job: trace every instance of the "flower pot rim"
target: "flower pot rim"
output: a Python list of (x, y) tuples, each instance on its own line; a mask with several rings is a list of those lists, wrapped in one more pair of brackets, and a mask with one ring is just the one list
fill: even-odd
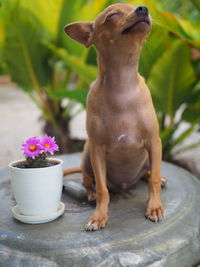
[[(17, 168), (17, 165), (20, 163), (25, 163), (26, 161), (26, 159), (16, 160), (10, 163), (9, 162), (9, 166), (8, 164), (9, 168), (13, 169), (24, 170), (22, 171), (38, 170), (45, 169), (54, 168), (60, 166), (62, 166), (64, 162), (63, 161), (63, 160), (56, 158), (47, 158), (47, 160), (51, 162), (52, 161), (57, 162), (58, 164), (51, 166), (44, 167), (34, 168)], [(15, 165), (15, 166), (12, 165), (16, 164)]]

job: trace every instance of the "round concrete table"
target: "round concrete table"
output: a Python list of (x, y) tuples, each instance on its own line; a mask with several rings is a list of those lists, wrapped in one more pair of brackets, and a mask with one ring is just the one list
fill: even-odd
[[(168, 163), (162, 162), (162, 174), (168, 178), (168, 183), (166, 188), (162, 190), (162, 198), (165, 208), (165, 219), (160, 223), (156, 224), (150, 221), (146, 220), (144, 216), (147, 198), (147, 184), (141, 180), (135, 187), (121, 194), (111, 195), (110, 212), (110, 217), (106, 228), (102, 230), (94, 232), (85, 232), (84, 226), (95, 207), (90, 206), (85, 199), (79, 199), (71, 197), (64, 190), (62, 201), (66, 203), (65, 214), (55, 221), (46, 224), (30, 225), (19, 222), (12, 217), (11, 208), (15, 203), (12, 195), (8, 178), (8, 170), (0, 171), (0, 266), (20, 267), (35, 266), (46, 266), (50, 267), (57, 266), (75, 266), (88, 267), (99, 266), (103, 267), (132, 266), (149, 266), (154, 267), (159, 266), (182, 267), (197, 266), (200, 261), (200, 182), (190, 174), (184, 170)], [(75, 166), (80, 163), (80, 154), (74, 154), (60, 157), (65, 160), (65, 167), (70, 167)], [(69, 176), (69, 179), (80, 181), (81, 175)]]

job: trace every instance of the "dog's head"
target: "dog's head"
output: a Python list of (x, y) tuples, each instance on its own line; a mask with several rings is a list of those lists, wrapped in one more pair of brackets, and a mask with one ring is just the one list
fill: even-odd
[(64, 29), (69, 36), (87, 47), (93, 44), (96, 46), (99, 51), (113, 49), (113, 47), (120, 49), (120, 48), (124, 48), (128, 49), (132, 47), (135, 42), (139, 43), (143, 43), (150, 30), (151, 22), (148, 12), (147, 8), (143, 6), (136, 7), (136, 8), (131, 5), (127, 4), (115, 4), (106, 8), (103, 12), (99, 14), (94, 22), (90, 21), (84, 22), (76, 22), (66, 25)]

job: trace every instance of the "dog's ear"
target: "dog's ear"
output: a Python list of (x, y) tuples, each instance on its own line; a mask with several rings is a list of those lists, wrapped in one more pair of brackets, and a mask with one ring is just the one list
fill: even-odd
[(79, 42), (85, 46), (85, 47), (89, 47), (92, 44), (93, 40), (93, 22), (89, 21), (84, 21), (86, 22), (77, 22), (66, 25), (64, 28), (65, 33), (71, 37), (73, 39)]

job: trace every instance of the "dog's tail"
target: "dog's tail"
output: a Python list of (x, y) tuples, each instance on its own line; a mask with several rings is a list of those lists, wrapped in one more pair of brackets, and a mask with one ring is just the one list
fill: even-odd
[(63, 171), (64, 176), (71, 174), (76, 173), (82, 172), (81, 167), (76, 167), (72, 168), (66, 169)]

